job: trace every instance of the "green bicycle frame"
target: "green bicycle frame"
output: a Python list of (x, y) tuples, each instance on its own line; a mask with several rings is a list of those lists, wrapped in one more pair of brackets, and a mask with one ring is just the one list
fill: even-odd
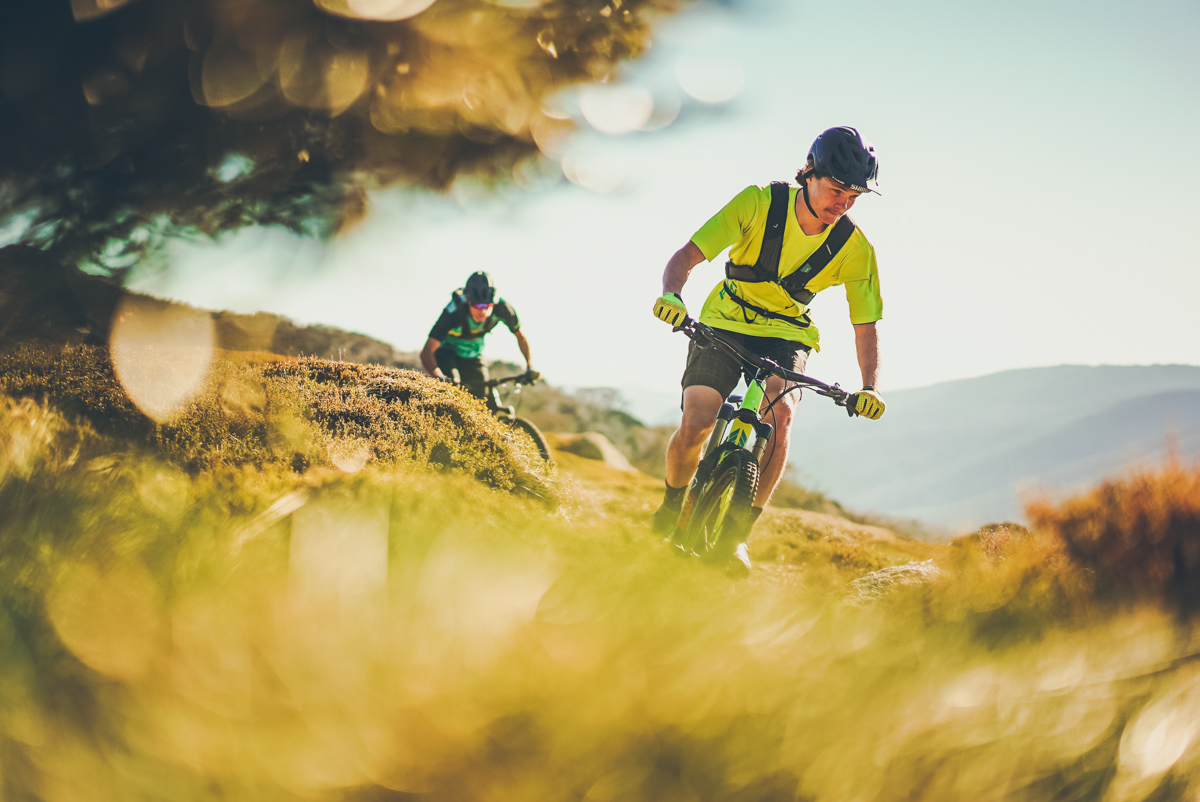
[[(693, 489), (698, 491), (699, 485), (706, 481), (715, 465), (711, 460), (722, 443), (727, 443), (734, 448), (751, 450), (755, 461), (760, 463), (766, 445), (773, 433), (772, 427), (759, 419), (759, 410), (765, 394), (765, 381), (769, 374), (760, 369), (748, 386), (746, 394), (736, 408), (727, 401), (723, 404), (713, 431), (705, 448), (702, 463), (707, 462), (706, 470), (698, 471), (693, 482)], [(749, 446), (752, 435), (754, 439), (753, 446)]]

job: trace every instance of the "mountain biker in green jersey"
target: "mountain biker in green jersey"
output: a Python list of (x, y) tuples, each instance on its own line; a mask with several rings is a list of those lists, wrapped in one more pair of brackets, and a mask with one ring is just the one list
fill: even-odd
[(497, 296), (492, 278), (480, 270), (469, 277), (462, 288), (456, 290), (429, 333), (427, 341), (420, 355), (421, 365), (430, 375), (441, 380), (452, 381), (456, 371), (461, 384), (473, 394), (481, 398), (485, 396), (484, 383), (490, 378), (482, 359), (484, 339), (489, 332), (502, 323), (511, 331), (526, 362), (526, 375), (535, 379), (539, 375), (531, 365), (529, 343), (521, 330), (517, 314), (510, 304)]
[[(695, 233), (669, 260), (663, 274), (663, 294), (654, 304), (655, 317), (676, 326), (688, 313), (679, 294), (694, 267), (731, 247), (725, 279), (712, 289), (698, 319), (753, 352), (795, 372), (803, 372), (809, 352), (819, 349), (819, 334), (808, 311), (813, 295), (829, 287), (843, 284), (849, 304), (863, 386), (850, 403), (856, 413), (875, 420), (886, 408), (878, 389), (879, 353), (876, 323), (883, 315), (874, 248), (846, 215), (860, 194), (877, 191), (878, 163), (873, 149), (853, 127), (826, 129), (811, 145), (804, 167), (795, 175), (798, 186), (746, 187)], [(742, 377), (742, 365), (721, 348), (700, 349), (692, 342), (682, 380), (682, 421), (667, 446), (666, 495), (652, 522), (657, 533), (668, 534), (674, 529), (689, 481), (695, 473), (702, 446), (714, 426), (720, 406)], [(767, 418), (776, 431), (767, 449), (752, 510), (753, 521), (761, 514), (786, 466), (792, 418), (799, 390), (779, 396), (786, 387), (784, 380), (774, 376), (766, 382), (766, 405), (778, 399)], [(748, 550), (744, 541), (733, 553), (748, 570)], [(771, 247), (764, 248), (770, 214), (773, 221)]]

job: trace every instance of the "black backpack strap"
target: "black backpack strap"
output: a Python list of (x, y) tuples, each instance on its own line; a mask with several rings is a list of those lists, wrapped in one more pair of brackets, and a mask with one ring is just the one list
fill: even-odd
[(452, 303), (459, 321), (459, 327), (463, 337), (469, 336), (469, 322), (470, 318), (465, 297), (461, 289), (452, 292)]
[(726, 282), (725, 289), (727, 296), (741, 307), (746, 322), (755, 322), (749, 318), (751, 314), (785, 322), (802, 329), (810, 327), (812, 323), (811, 319), (805, 312), (798, 316), (791, 316), (771, 311), (745, 300), (737, 295), (734, 287)]
[(823, 244), (813, 253), (801, 268), (778, 282), (798, 302), (806, 306), (815, 295), (806, 289), (807, 283), (829, 264), (854, 233), (856, 226), (850, 218), (843, 215), (834, 225)]
[(772, 182), (770, 186), (771, 198), (759, 255), (753, 266), (737, 265), (731, 261), (726, 264), (726, 278), (752, 282), (778, 281), (778, 269), (790, 197), (789, 183), (784, 182)]

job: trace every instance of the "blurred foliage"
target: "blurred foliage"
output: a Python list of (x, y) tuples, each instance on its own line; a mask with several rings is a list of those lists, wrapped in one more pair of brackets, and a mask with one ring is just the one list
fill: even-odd
[[(850, 601), (830, 586), (781, 581), (770, 566), (748, 585), (657, 546), (640, 519), (583, 516), (569, 506), (556, 513), (463, 476), (392, 470), (381, 461), (354, 474), (222, 461), (197, 474), (30, 399), (0, 398), (0, 771), (6, 798), (609, 800), (640, 800), (1193, 799), (1200, 791), (1200, 684), (1194, 628), (1173, 611), (1171, 596), (1116, 584), (1102, 593), (1054, 534), (996, 526), (943, 548), (929, 580)], [(1180, 468), (1145, 475), (1107, 490), (1120, 509), (1190, 502), (1176, 490), (1196, 481), (1197, 470)], [(359, 381), (355, 366), (286, 363), (281, 376), (336, 392)], [(1058, 514), (1078, 521), (1109, 508), (1104, 494), (1068, 501)], [(1130, 516), (1117, 542), (1157, 549), (1155, 535)], [(1115, 594), (1128, 603), (1116, 610), (1102, 598)]]
[(215, 234), (248, 225), (276, 225), (322, 237), (352, 224), (364, 214), (368, 190), (400, 184), (444, 188), (461, 173), (487, 180), (517, 180), (540, 171), (539, 161), (556, 154), (572, 123), (544, 107), (545, 96), (572, 83), (612, 80), (620, 63), (644, 52), (654, 16), (674, 11), (684, 0), (107, 0), (3, 0), (0, 4), (0, 203), (5, 218), (25, 226), (22, 240), (71, 265), (88, 258), (119, 272), (168, 234)]
[(560, 491), (527, 437), (503, 425), (465, 392), (409, 371), (308, 358), (289, 360), (266, 356), (228, 354), (215, 360), (197, 396), (168, 420), (157, 424), (138, 409), (114, 373), (107, 348), (88, 346), (44, 347), (25, 343), (0, 350), (0, 392), (46, 402), (102, 434), (157, 452), (177, 468), (190, 473), (246, 467), (261, 470), (273, 465), (299, 474), (317, 468), (356, 471), (369, 464), (420, 471), (439, 470), (474, 477), (492, 486), (554, 501)]
[(1200, 471), (1175, 462), (1160, 470), (1140, 470), (1125, 478), (1110, 480), (1091, 492), (1058, 506), (1043, 501), (1030, 506), (1029, 514), (1036, 528), (1055, 534), (1075, 564), (1085, 566), (1100, 596), (1123, 603), (1144, 597), (1172, 602), (1185, 617), (1200, 609)]

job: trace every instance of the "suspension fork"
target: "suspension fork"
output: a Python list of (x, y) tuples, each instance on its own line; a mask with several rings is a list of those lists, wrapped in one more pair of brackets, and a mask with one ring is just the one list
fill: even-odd
[(765, 392), (764, 383), (768, 374), (760, 368), (754, 379), (749, 385), (745, 396), (738, 410), (734, 415), (734, 420), (729, 430), (728, 441), (738, 447), (744, 448), (748, 446), (751, 435), (758, 435), (759, 411)]
[[(765, 383), (770, 374), (760, 368), (757, 372), (752, 384), (757, 390), (757, 403), (749, 410), (753, 412), (752, 423), (755, 436), (755, 440), (752, 451), (755, 462), (762, 466), (762, 458), (766, 447), (774, 432), (774, 427), (760, 418), (760, 412), (762, 400), (765, 395)], [(748, 405), (742, 406), (745, 410)]]
[(690, 512), (695, 503), (703, 486), (708, 480), (716, 466), (717, 460), (720, 454), (720, 447), (731, 422), (739, 414), (739, 407), (734, 404), (742, 400), (736, 396), (732, 396), (720, 407), (714, 427), (706, 443), (700, 460), (692, 480), (689, 484), (680, 515), (677, 522), (677, 535), (679, 529), (685, 526), (690, 516)]
[(725, 436), (726, 432), (738, 409), (733, 403), (742, 400), (736, 396), (731, 396), (730, 400), (723, 402), (717, 416), (716, 422), (703, 451), (702, 462), (715, 457), (718, 448)]

